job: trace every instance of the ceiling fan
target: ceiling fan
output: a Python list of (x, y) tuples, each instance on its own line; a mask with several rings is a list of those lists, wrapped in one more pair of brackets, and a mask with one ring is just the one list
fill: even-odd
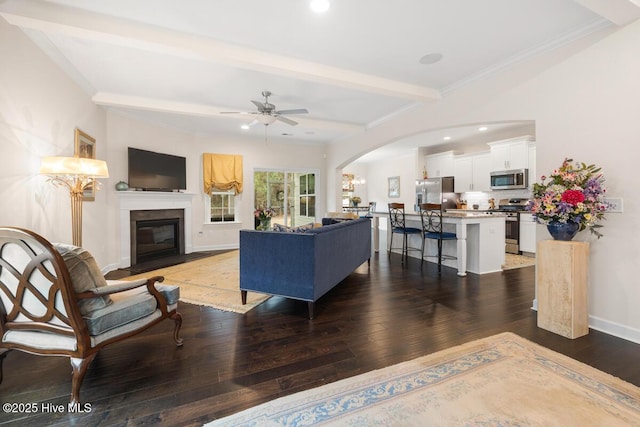
[(256, 115), (255, 119), (250, 124), (250, 126), (256, 123), (261, 123), (267, 126), (277, 120), (292, 126), (299, 124), (295, 121), (283, 116), (283, 115), (300, 114), (306, 114), (309, 112), (305, 109), (277, 110), (274, 104), (269, 103), (269, 97), (273, 94), (269, 91), (262, 91), (262, 95), (266, 99), (262, 102), (253, 100), (250, 101), (257, 107), (258, 111), (246, 112), (221, 112), (221, 114), (249, 114)]

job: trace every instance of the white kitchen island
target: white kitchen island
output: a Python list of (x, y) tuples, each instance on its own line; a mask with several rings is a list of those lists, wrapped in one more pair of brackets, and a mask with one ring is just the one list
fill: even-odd
[[(459, 276), (466, 276), (467, 272), (482, 274), (501, 271), (505, 261), (505, 215), (500, 213), (489, 214), (482, 212), (456, 210), (455, 212), (444, 212), (443, 220), (445, 231), (455, 231), (457, 238), (456, 245), (448, 241), (443, 242), (443, 254), (456, 256), (456, 260), (443, 260), (443, 265), (457, 268)], [(391, 231), (388, 212), (373, 212), (374, 231), (373, 241), (375, 252), (379, 250), (380, 219), (386, 220), (387, 246), (391, 240)], [(428, 238), (425, 244), (425, 261), (437, 262), (437, 257), (428, 257), (437, 254), (437, 241)], [(422, 228), (420, 214), (415, 212), (405, 212), (407, 227)], [(420, 248), (422, 244), (421, 236), (411, 235), (408, 242), (409, 247)], [(410, 251), (409, 254), (415, 254), (419, 258), (419, 251)], [(396, 242), (401, 242), (401, 238), (396, 238)], [(394, 247), (393, 250), (400, 250), (400, 247)]]

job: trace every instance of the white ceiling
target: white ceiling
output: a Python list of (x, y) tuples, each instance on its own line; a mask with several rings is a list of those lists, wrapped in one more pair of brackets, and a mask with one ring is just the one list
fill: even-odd
[[(91, 96), (95, 103), (147, 120), (197, 133), (246, 135), (264, 139), (263, 124), (242, 132), (239, 125), (250, 122), (253, 115), (221, 115), (221, 111), (256, 111), (250, 100), (263, 101), (261, 91), (268, 90), (274, 94), (269, 100), (280, 110), (307, 108), (309, 114), (289, 116), (300, 123), (295, 127), (277, 121), (267, 129), (270, 140), (326, 144), (349, 137), (421, 102), (435, 102), (468, 82), (545, 50), (573, 40), (610, 25), (623, 25), (640, 16), (638, 5), (627, 0), (334, 0), (324, 15), (313, 14), (305, 0), (0, 0), (0, 15), (10, 23), (19, 26)], [(433, 53), (443, 54), (443, 60), (431, 65), (420, 64), (420, 57)]]

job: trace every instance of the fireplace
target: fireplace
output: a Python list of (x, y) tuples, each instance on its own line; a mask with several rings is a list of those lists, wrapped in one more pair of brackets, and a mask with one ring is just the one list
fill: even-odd
[(185, 253), (184, 209), (164, 209), (162, 210), (138, 210), (130, 211), (130, 237), (131, 265), (135, 265), (143, 262)]
[(131, 213), (137, 211), (151, 212), (155, 215), (161, 212), (174, 211), (182, 211), (174, 215), (162, 216), (158, 218), (148, 217), (139, 218), (143, 220), (165, 220), (169, 218), (182, 218), (182, 222), (178, 226), (178, 232), (182, 235), (178, 240), (179, 249), (181, 253), (188, 254), (193, 251), (192, 242), (192, 224), (193, 200), (195, 193), (170, 192), (118, 191), (116, 193), (119, 203), (120, 259), (119, 268), (125, 268), (141, 262), (137, 259), (132, 259), (136, 237), (135, 228), (132, 233), (131, 220)]

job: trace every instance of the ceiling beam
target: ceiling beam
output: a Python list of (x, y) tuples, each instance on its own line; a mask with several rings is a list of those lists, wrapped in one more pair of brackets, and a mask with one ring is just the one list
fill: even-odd
[(30, 0), (8, 0), (0, 4), (0, 14), (10, 23), (19, 27), (84, 39), (171, 55), (198, 59), (291, 78), (326, 84), (403, 99), (427, 102), (441, 100), (441, 93), (435, 89), (348, 70), (309, 61), (300, 60), (225, 43), (208, 38), (99, 14), (46, 2)]
[(640, 0), (574, 0), (578, 3), (603, 17), (608, 20), (619, 26), (624, 26), (640, 18)]
[[(169, 101), (159, 99), (140, 97), (101, 92), (93, 95), (92, 100), (95, 104), (104, 106), (136, 109), (193, 116), (209, 117), (220, 119), (234, 119), (245, 122), (250, 121), (252, 116), (250, 113), (244, 114), (229, 114), (221, 115), (221, 112), (230, 110), (230, 107), (224, 107)], [(361, 132), (365, 130), (365, 126), (349, 123), (312, 119), (296, 115), (294, 119), (299, 125), (319, 130), (327, 130), (351, 133)]]

